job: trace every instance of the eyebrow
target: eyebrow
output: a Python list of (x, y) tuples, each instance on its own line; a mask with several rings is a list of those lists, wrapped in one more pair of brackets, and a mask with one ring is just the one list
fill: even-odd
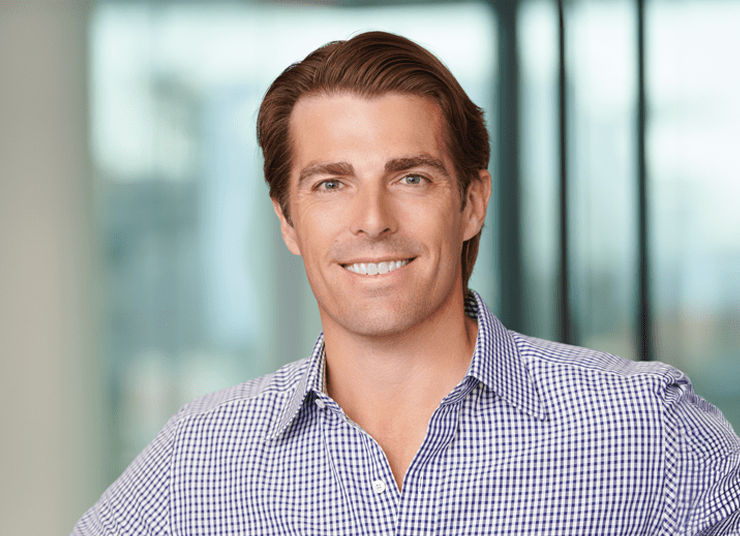
[(316, 163), (310, 164), (301, 170), (298, 180), (298, 185), (299, 187), (313, 176), (318, 175), (341, 176), (354, 176), (354, 169), (352, 165), (346, 162), (332, 162), (330, 163)]
[[(420, 155), (405, 156), (392, 159), (386, 162), (385, 167), (385, 173), (395, 173), (418, 167), (427, 167), (432, 168), (442, 173), (445, 177), (449, 177), (449, 172), (442, 161), (427, 154), (418, 154)], [(352, 164), (345, 162), (321, 162), (310, 164), (301, 170), (298, 179), (298, 188), (315, 175), (342, 176), (354, 176), (355, 172)]]
[(442, 173), (445, 177), (449, 177), (449, 173), (442, 161), (427, 154), (422, 154), (405, 157), (396, 158), (387, 162), (385, 166), (385, 173), (395, 173), (418, 167), (427, 167), (432, 168)]

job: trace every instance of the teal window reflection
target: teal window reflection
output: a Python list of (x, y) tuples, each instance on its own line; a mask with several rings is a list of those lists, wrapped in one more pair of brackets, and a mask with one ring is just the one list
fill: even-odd
[(737, 155), (740, 144), (740, 72), (734, 66), (740, 54), (740, 5), (732, 2), (696, 0), (678, 3), (654, 0), (647, 4), (647, 53), (649, 102), (648, 145), (654, 275), (654, 292), (658, 358), (680, 368), (688, 374), (698, 393), (720, 407), (736, 431), (740, 430), (740, 212), (737, 208), (740, 197), (740, 159)]

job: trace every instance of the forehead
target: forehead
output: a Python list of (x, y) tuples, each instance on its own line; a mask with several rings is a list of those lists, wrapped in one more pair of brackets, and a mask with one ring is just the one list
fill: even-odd
[(442, 115), (436, 102), (419, 96), (394, 93), (368, 98), (348, 93), (322, 94), (302, 98), (296, 104), (290, 117), (290, 132), (293, 151), (292, 158), (292, 168), (295, 173), (303, 166), (318, 160), (327, 161), (339, 159), (379, 160), (417, 153), (432, 153), (440, 159), (446, 159)]
[(383, 115), (389, 112), (393, 113), (394, 109), (403, 108), (420, 107), (424, 109), (428, 115), (428, 119), (439, 126), (442, 116), (440, 108), (436, 101), (431, 98), (418, 95), (398, 92), (388, 92), (377, 95), (366, 96), (350, 91), (334, 91), (320, 92), (301, 97), (296, 102), (290, 117), (291, 127), (299, 117), (311, 109), (334, 110), (339, 114), (346, 114), (350, 108), (368, 107), (378, 115)]

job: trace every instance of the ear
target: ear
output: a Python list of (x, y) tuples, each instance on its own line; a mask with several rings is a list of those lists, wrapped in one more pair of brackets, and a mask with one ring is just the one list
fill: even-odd
[(464, 241), (471, 239), (480, 231), (484, 223), (488, 204), (491, 192), (491, 175), (487, 170), (483, 169), (479, 171), (479, 176), (478, 180), (472, 180), (468, 186), (466, 203), (464, 211)]
[(295, 229), (292, 224), (288, 222), (284, 215), (279, 202), (275, 199), (271, 199), (273, 204), (274, 210), (280, 222), (281, 232), (284, 241), (289, 251), (294, 254), (300, 256), (301, 254)]

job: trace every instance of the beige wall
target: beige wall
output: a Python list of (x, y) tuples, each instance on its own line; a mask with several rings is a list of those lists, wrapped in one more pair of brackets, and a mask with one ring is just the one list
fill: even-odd
[(86, 23), (89, 5), (81, 1), (1, 1), (0, 6), (0, 532), (4, 534), (53, 535), (69, 533), (74, 522), (102, 490), (102, 453), (102, 422), (103, 392), (96, 364), (95, 317), (95, 243), (91, 222), (91, 184), (87, 148)]

